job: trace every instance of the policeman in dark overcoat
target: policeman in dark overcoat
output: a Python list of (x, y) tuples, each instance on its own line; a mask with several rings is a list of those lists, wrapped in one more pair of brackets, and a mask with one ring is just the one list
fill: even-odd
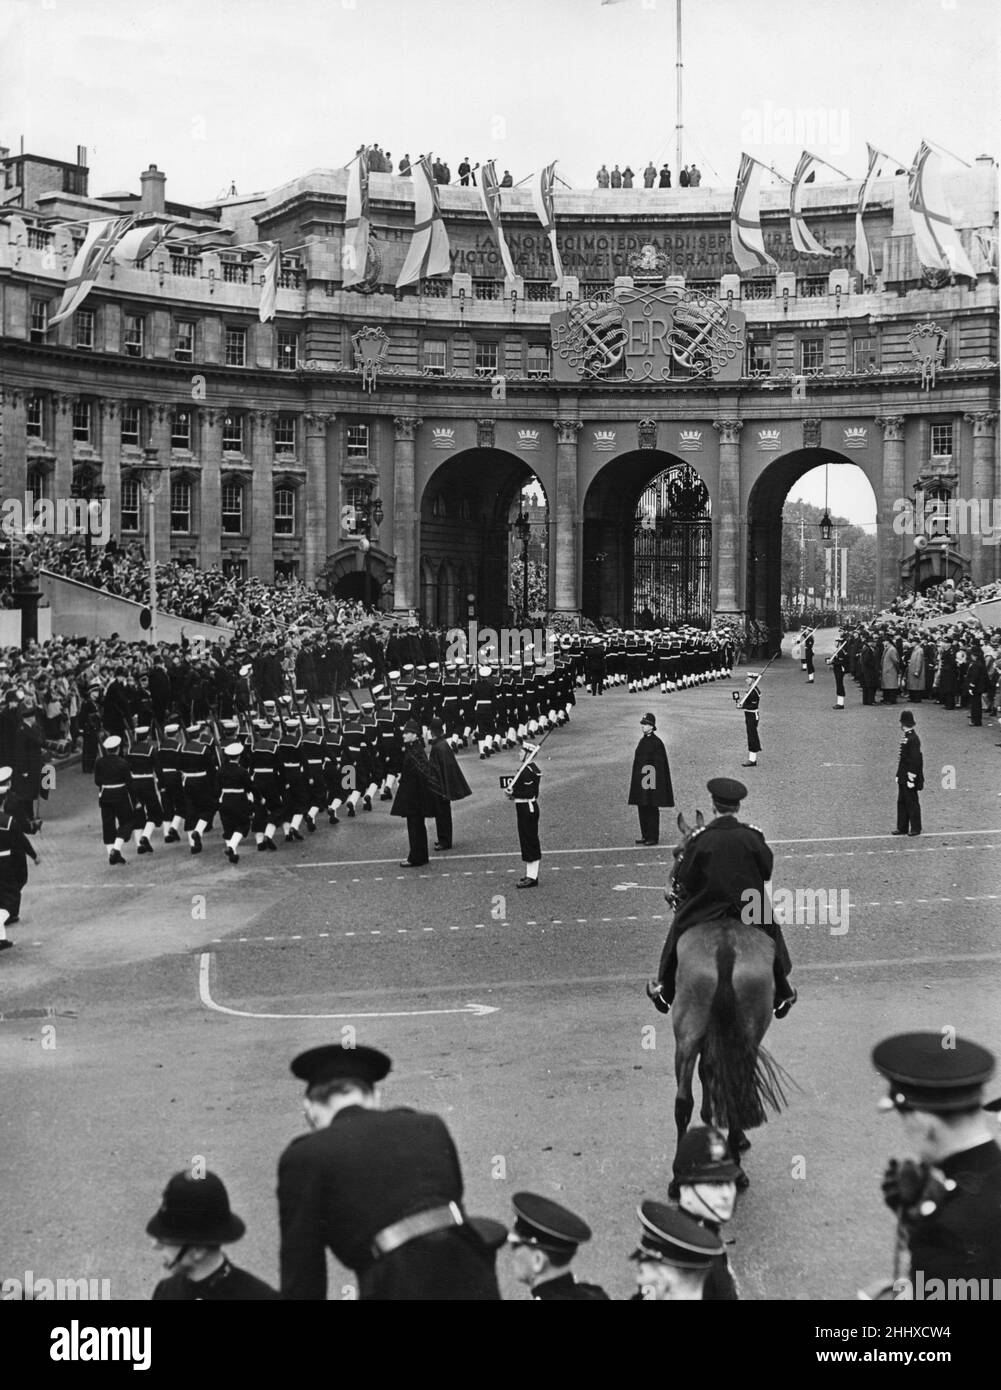
[(897, 827), (891, 834), (917, 836), (921, 834), (922, 826), (919, 793), (924, 788), (923, 767), (923, 757), (920, 740), (916, 732), (914, 714), (906, 709), (900, 716), (901, 736), (896, 777), (898, 790), (897, 807)]
[(0, 950), (8, 949), (14, 945), (6, 936), (6, 927), (19, 921), (22, 890), (28, 880), (27, 859), (31, 858), (37, 865), (41, 861), (25, 832), (25, 820), (9, 805), (12, 781), (12, 768), (0, 768)]
[(444, 789), (435, 770), (430, 764), (423, 746), (421, 725), (410, 719), (403, 727), (404, 753), (401, 774), (390, 814), (406, 818), (409, 843), (408, 860), (401, 862), (401, 867), (420, 867), (430, 862), (425, 818), (435, 816)]
[(152, 1296), (153, 1301), (275, 1301), (279, 1294), (263, 1281), (234, 1265), (223, 1255), (221, 1247), (241, 1239), (246, 1229), (244, 1222), (231, 1211), (228, 1194), (224, 1184), (214, 1173), (207, 1171), (200, 1176), (188, 1171), (174, 1174), (164, 1191), (160, 1208), (145, 1228), (156, 1243), (154, 1248), (168, 1252), (164, 1264), (170, 1275), (157, 1284)]
[[(918, 1300), (994, 1297), (1001, 1268), (1001, 1149), (995, 1139), (997, 1129), (983, 1112), (1001, 1108), (999, 1100), (983, 1106), (983, 1088), (994, 1073), (997, 1059), (988, 1049), (961, 1037), (943, 1037), (944, 1030), (897, 1035), (881, 1041), (872, 1052), (873, 1065), (890, 1083), (890, 1091), (879, 1107), (898, 1114), (916, 1162), (891, 1162), (883, 1177), (883, 1198), (898, 1217), (898, 1233), (908, 1246), (913, 1297)], [(966, 1285), (958, 1291), (947, 1280), (992, 1280), (973, 1294)]]
[(305, 1114), (313, 1133), (294, 1140), (281, 1155), (278, 1171), (281, 1291), (286, 1300), (325, 1300), (327, 1292), (326, 1250), (357, 1276), (359, 1298), (366, 1300), (497, 1301), (500, 1297), (488, 1250), (463, 1211), (463, 1179), (458, 1153), (447, 1126), (439, 1116), (403, 1108), (381, 1111), (376, 1086), (390, 1072), (391, 1058), (371, 1047), (331, 1045), (313, 1048), (294, 1059), (291, 1072), (306, 1083)]
[(635, 750), (627, 804), (638, 807), (640, 839), (635, 842), (642, 845), (656, 845), (659, 841), (660, 807), (674, 807), (673, 789), (666, 747), (656, 734), (656, 721), (653, 713), (646, 713), (640, 721), (642, 735)]
[(438, 798), (435, 816), (437, 838), (433, 848), (437, 851), (452, 849), (453, 829), (451, 803), (469, 797), (472, 793), (446, 735), (443, 721), (436, 717), (431, 720), (430, 726), (431, 742), (429, 754), (429, 763), (436, 772), (444, 790), (444, 794)]

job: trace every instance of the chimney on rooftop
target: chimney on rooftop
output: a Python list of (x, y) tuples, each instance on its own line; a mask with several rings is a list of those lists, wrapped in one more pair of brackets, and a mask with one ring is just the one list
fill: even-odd
[(140, 211), (144, 213), (161, 213), (165, 211), (165, 189), (166, 175), (158, 170), (156, 164), (151, 164), (148, 169), (140, 173), (141, 188)]
[(87, 147), (78, 144), (77, 149), (77, 167), (87, 167)]

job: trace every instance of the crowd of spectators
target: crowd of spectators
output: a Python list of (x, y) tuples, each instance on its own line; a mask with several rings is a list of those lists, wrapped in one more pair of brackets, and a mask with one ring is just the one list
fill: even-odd
[[(629, 164), (623, 169), (616, 163), (610, 172), (603, 163), (596, 176), (597, 188), (602, 189), (633, 189), (636, 175)], [(656, 188), (672, 188), (672, 174), (669, 165), (665, 160), (659, 171), (651, 159), (642, 174), (644, 189)], [(678, 176), (678, 186), (684, 188), (701, 186), (702, 174), (698, 167), (693, 163), (688, 167), (682, 167)]]
[[(391, 151), (383, 151), (377, 143), (368, 147), (368, 172), (394, 173), (394, 169)], [(446, 160), (432, 153), (427, 156), (435, 183), (445, 186), (453, 181), (451, 169)], [(457, 166), (457, 179), (461, 186), (477, 186), (476, 172), (480, 164), (471, 164), (469, 156), (465, 155)], [(408, 152), (398, 162), (396, 173), (403, 178), (411, 174), (412, 162)], [(509, 170), (505, 170), (500, 182), (501, 187), (513, 187), (513, 178)], [(418, 163), (426, 157), (422, 154), (418, 156)]]

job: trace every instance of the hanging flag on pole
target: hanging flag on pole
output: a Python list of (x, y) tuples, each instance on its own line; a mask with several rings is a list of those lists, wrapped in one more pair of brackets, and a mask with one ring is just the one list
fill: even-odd
[(855, 264), (858, 271), (866, 278), (871, 278), (874, 272), (872, 259), (863, 220), (863, 214), (874, 184), (880, 173), (883, 161), (887, 158), (886, 154), (867, 143), (868, 159), (868, 172), (860, 190), (856, 216)]
[(501, 207), (501, 197), (494, 159), (481, 164), (480, 197), (497, 243), (507, 279), (515, 279), (516, 275), (504, 232), (500, 223)]
[(259, 304), (259, 322), (264, 323), (275, 317), (277, 292), (281, 258), (281, 248), (278, 242), (273, 241), (259, 244), (265, 253), (265, 262), (263, 270), (261, 293)]
[(830, 255), (833, 254), (820, 244), (807, 228), (802, 210), (802, 190), (804, 184), (819, 165), (825, 163), (804, 150), (799, 161), (794, 175), (790, 197), (790, 227), (792, 239), (796, 251), (805, 254)]
[(748, 155), (742, 153), (731, 218), (731, 240), (734, 259), (742, 272), (770, 266), (777, 269), (777, 262), (767, 254), (764, 248), (760, 211), (760, 179), (764, 166)]
[(909, 201), (912, 219), (916, 252), (923, 266), (977, 279), (948, 211), (948, 204), (941, 181), (939, 158), (926, 142), (922, 142), (909, 175)]
[(562, 290), (565, 278), (563, 266), (557, 245), (553, 197), (553, 186), (557, 160), (540, 170), (538, 179), (533, 181), (531, 188), (532, 202), (537, 215), (549, 239), (556, 278), (553, 283)]
[(451, 258), (449, 241), (440, 210), (438, 195), (428, 160), (426, 156), (410, 167), (415, 191), (415, 224), (406, 259), (397, 281), (397, 289), (436, 276), (450, 275), (451, 271)]
[(74, 313), (84, 302), (97, 279), (101, 268), (121, 238), (134, 222), (134, 214), (123, 217), (97, 220), (89, 224), (85, 239), (74, 259), (57, 313), (49, 321), (50, 327)]
[(111, 258), (120, 263), (130, 262), (139, 263), (146, 259), (156, 247), (165, 241), (177, 224), (175, 221), (158, 222), (135, 224), (122, 236), (114, 247)]
[(364, 280), (367, 268), (369, 229), (369, 186), (368, 147), (362, 147), (352, 166), (348, 181), (342, 253), (343, 287), (349, 287)]

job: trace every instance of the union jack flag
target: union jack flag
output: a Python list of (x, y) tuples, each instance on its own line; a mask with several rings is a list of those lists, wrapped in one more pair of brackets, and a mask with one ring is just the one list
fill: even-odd
[(98, 220), (90, 224), (84, 241), (73, 262), (58, 310), (50, 321), (50, 326), (56, 324), (76, 311), (85, 300), (98, 277), (101, 268), (121, 238), (136, 220), (134, 214), (118, 218)]
[(562, 289), (564, 278), (564, 269), (557, 245), (553, 195), (556, 161), (540, 170), (539, 179), (532, 184), (532, 202), (539, 220), (549, 239), (556, 278), (554, 282)]
[(482, 163), (480, 194), (482, 203), (497, 242), (506, 275), (509, 279), (515, 279), (515, 272), (506, 238), (500, 221), (501, 209), (501, 195), (494, 160)]

